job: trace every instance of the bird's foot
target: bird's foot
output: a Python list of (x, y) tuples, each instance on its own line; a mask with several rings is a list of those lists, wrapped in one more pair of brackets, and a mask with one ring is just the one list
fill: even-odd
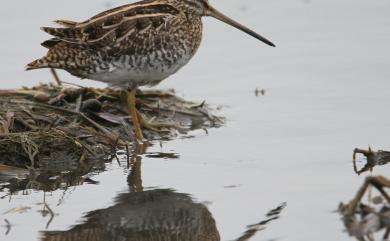
[(157, 132), (166, 132), (168, 128), (169, 129), (173, 128), (177, 128), (178, 127), (174, 124), (168, 123), (156, 123), (152, 121), (155, 119), (151, 118), (150, 120), (146, 120), (141, 113), (137, 111), (139, 121), (140, 121), (141, 126), (149, 130)]

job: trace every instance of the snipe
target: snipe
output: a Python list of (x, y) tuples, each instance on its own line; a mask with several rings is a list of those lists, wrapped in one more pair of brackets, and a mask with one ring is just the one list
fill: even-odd
[(62, 25), (61, 28), (44, 27), (41, 29), (54, 37), (41, 44), (49, 50), (46, 56), (32, 62), (26, 66), (27, 70), (46, 68), (64, 69), (73, 75), (80, 77), (104, 82), (111, 86), (131, 89), (127, 97), (129, 111), (132, 116), (136, 135), (139, 140), (143, 138), (138, 119), (143, 120), (135, 108), (135, 90), (140, 86), (151, 86), (155, 85), (176, 72), (190, 61), (196, 52), (202, 39), (202, 16), (210, 16), (216, 18), (242, 31), (271, 46), (275, 46), (273, 43), (253, 31), (224, 15), (212, 7), (207, 0), (146, 0), (118, 7), (101, 13), (83, 22), (77, 22), (65, 20), (55, 20), (57, 24)]

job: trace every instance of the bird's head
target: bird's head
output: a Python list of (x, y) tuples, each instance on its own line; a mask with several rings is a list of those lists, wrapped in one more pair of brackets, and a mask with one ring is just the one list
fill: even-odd
[(181, 1), (185, 6), (185, 7), (189, 13), (200, 16), (209, 16), (217, 19), (238, 29), (265, 43), (271, 46), (275, 47), (275, 46), (272, 42), (246, 27), (232, 19), (228, 17), (211, 6), (208, 0), (181, 0)]

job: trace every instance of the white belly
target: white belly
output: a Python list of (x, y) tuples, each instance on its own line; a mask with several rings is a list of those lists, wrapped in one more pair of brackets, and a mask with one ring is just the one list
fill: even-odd
[(126, 88), (128, 87), (149, 86), (157, 85), (160, 82), (176, 72), (181, 68), (188, 63), (192, 56), (184, 52), (179, 57), (175, 55), (172, 59), (162, 58), (157, 55), (153, 57), (137, 56), (123, 56), (118, 61), (114, 61), (109, 64), (108, 68), (100, 69), (97, 73), (89, 75), (87, 78), (107, 83), (110, 86)]

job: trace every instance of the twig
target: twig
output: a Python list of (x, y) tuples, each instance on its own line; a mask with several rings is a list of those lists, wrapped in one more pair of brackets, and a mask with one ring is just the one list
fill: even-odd
[(80, 112), (82, 105), (83, 94), (81, 93), (77, 99), (76, 102), (76, 106), (75, 110), (76, 112)]
[(118, 165), (121, 166), (121, 164), (116, 152), (117, 151), (117, 147), (119, 139), (119, 135), (113, 146), (112, 147), (112, 153), (113, 153), (109, 159), (110, 161), (114, 158), (116, 158)]
[(38, 127), (31, 125), (24, 120), (20, 118), (15, 118), (15, 121), (30, 129), (31, 130), (35, 131), (35, 130), (39, 129)]
[[(83, 113), (74, 111), (74, 110), (65, 109), (60, 107), (52, 106), (47, 104), (31, 102), (27, 101), (22, 102), (18, 101), (11, 101), (19, 104), (21, 103), (33, 105), (62, 112), (80, 116), (85, 120), (91, 124), (96, 128), (105, 134), (111, 141), (115, 142), (117, 138), (118, 137), (107, 130), (107, 129), (94, 121), (88, 117)], [(119, 145), (125, 146), (123, 145), (127, 144), (122, 140), (121, 139), (118, 141)]]
[(6, 231), (5, 235), (8, 235), (11, 230), (12, 225), (11, 224), (7, 219), (4, 219), (4, 220), (6, 224), (5, 226), (7, 230)]
[(50, 218), (46, 225), (46, 229), (48, 229), (50, 224), (54, 218), (55, 214), (54, 213), (47, 203), (45, 201), (44, 205), (48, 210), (50, 214)]
[(55, 82), (56, 82), (58, 86), (62, 86), (62, 83), (55, 69), (51, 68), (50, 69), (50, 70), (55, 80)]
[(86, 88), (84, 86), (72, 83), (64, 81), (60, 81), (64, 84), (65, 84), (77, 87), (82, 88)]
[[(99, 130), (105, 134), (111, 141), (115, 142), (118, 137), (117, 135), (114, 135), (110, 132), (104, 127), (100, 125), (88, 117), (83, 113), (77, 113), (81, 116), (87, 121), (94, 126)], [(119, 139), (118, 142), (118, 144), (122, 145), (122, 146), (126, 144), (123, 140)]]
[[(80, 145), (88, 152), (94, 157), (95, 157), (96, 159), (97, 155), (94, 151), (81, 141), (74, 137), (67, 135), (72, 135), (64, 128), (58, 127), (55, 129), (57, 129), (61, 132), (59, 132), (54, 129), (57, 133), (61, 135), (61, 134), (65, 137), (68, 138), (76, 143)], [(61, 133), (62, 131), (64, 134)]]
[(126, 147), (126, 151), (127, 163), (127, 167), (130, 168), (130, 156), (129, 147), (127, 143), (125, 146)]

